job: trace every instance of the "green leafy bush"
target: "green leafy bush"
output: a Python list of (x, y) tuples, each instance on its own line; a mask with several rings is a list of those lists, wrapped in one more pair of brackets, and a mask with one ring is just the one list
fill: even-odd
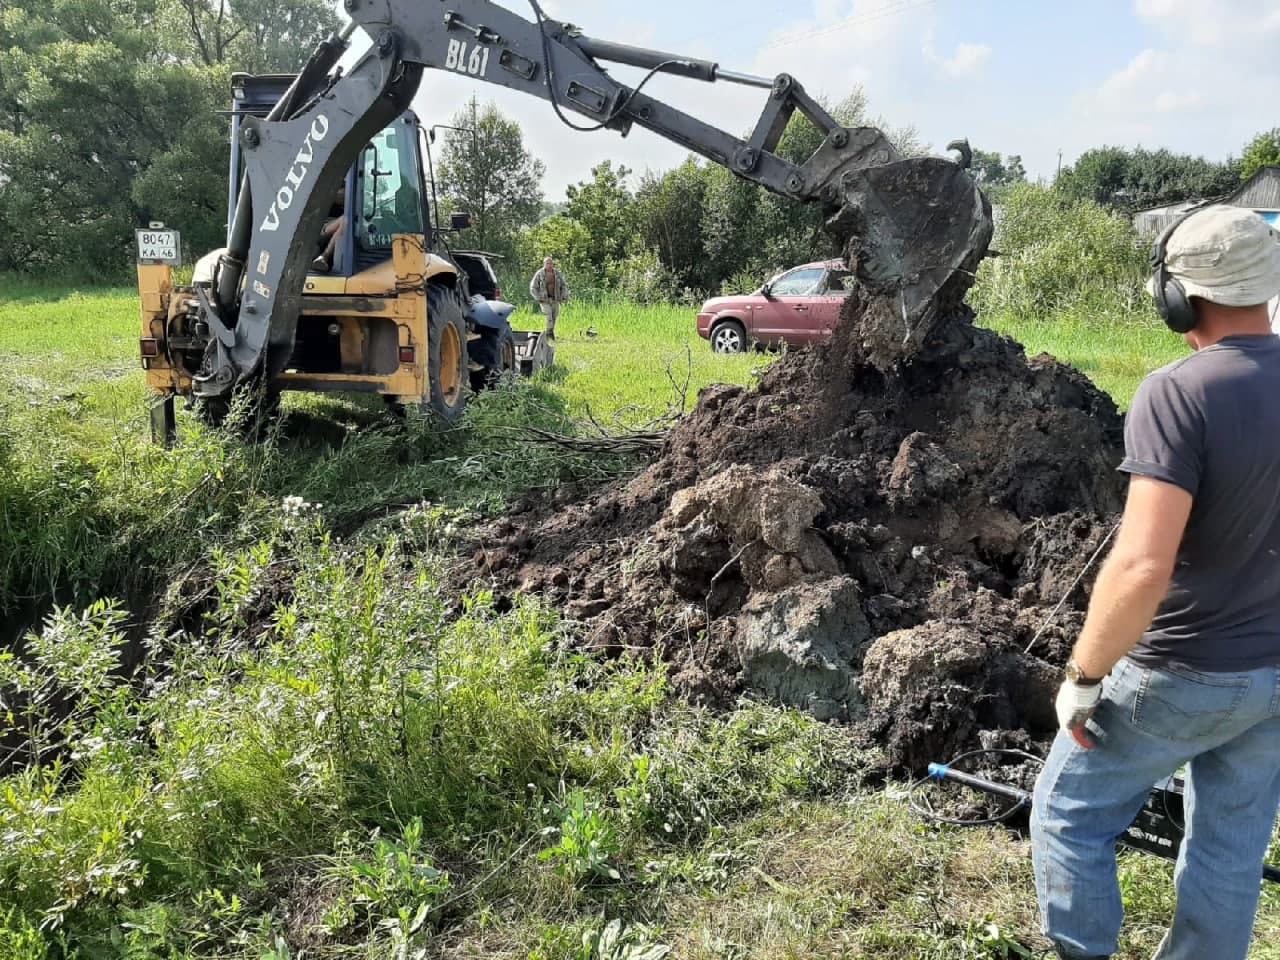
[[(315, 509), (292, 497), (259, 523), (260, 539), (245, 548), (216, 550), (193, 608), (190, 585), (169, 596), (174, 607), (134, 670), (121, 662), (121, 609), (105, 602), (81, 614), (60, 610), (27, 643), (27, 656), (0, 663), (0, 696), (8, 706), (0, 739), (34, 729), (32, 761), (0, 782), (0, 911), (6, 936), (35, 956), (59, 939), (83, 948), (118, 940), (163, 953), (230, 941), (259, 954), (277, 952), (287, 941), (273, 907), (303, 883), (324, 903), (317, 920), (329, 938), (357, 937), (401, 952), (433, 935), (454, 903), (471, 901), (490, 885), (510, 885), (503, 862), (578, 886), (594, 878), (621, 883), (666, 868), (642, 866), (646, 849), (708, 837), (753, 809), (840, 788), (853, 770), (846, 738), (803, 717), (747, 703), (725, 721), (668, 699), (662, 675), (639, 664), (599, 661), (570, 651), (557, 618), (533, 602), (500, 613), (484, 592), (460, 599), (442, 586), (443, 558), (423, 551), (459, 519), (447, 510), (412, 510), (384, 528), (386, 538), (369, 546), (340, 546), (326, 533)], [(58, 704), (45, 720), (23, 704)]]
[(681, 295), (677, 278), (664, 266), (656, 253), (646, 249), (611, 265), (610, 276), (616, 295), (626, 302), (647, 305), (677, 302)]
[(1147, 274), (1147, 251), (1126, 218), (1090, 201), (1073, 201), (1053, 189), (1031, 184), (1014, 184), (1004, 195), (993, 246), (1000, 256), (985, 262), (971, 298), (979, 313), (1046, 320), (1064, 315), (1096, 320), (1155, 318), (1142, 287)]
[(558, 827), (554, 827), (557, 843), (541, 852), (540, 859), (552, 861), (563, 874), (576, 881), (599, 877), (617, 880), (622, 878), (619, 872), (611, 862), (621, 850), (617, 829), (600, 803), (589, 799), (583, 788), (576, 788), (552, 808), (559, 822)]

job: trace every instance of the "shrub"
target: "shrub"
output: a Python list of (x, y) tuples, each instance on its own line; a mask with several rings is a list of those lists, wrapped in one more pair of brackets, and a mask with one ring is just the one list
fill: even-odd
[(735, 273), (721, 283), (720, 296), (733, 296), (750, 294), (760, 289), (762, 285), (771, 275), (771, 271), (756, 269), (747, 269)]
[(679, 281), (661, 262), (655, 251), (644, 249), (621, 261), (610, 265), (609, 274), (612, 286), (618, 296), (627, 302), (649, 305), (676, 302), (680, 297)]
[(972, 297), (978, 311), (987, 314), (1011, 314), (1020, 319), (1047, 319), (1067, 313), (1092, 319), (1124, 318), (1150, 314), (1149, 299), (1141, 289), (1147, 273), (1146, 251), (1128, 220), (1090, 201), (1073, 201), (1053, 189), (1031, 184), (1016, 184), (1005, 193), (993, 247), (1001, 255), (984, 263)]
[[(704, 838), (753, 810), (840, 789), (849, 778), (851, 750), (844, 735), (801, 716), (750, 703), (724, 719), (668, 699), (662, 674), (628, 662), (604, 662), (571, 652), (557, 618), (534, 602), (500, 613), (486, 593), (460, 598), (444, 586), (444, 560), (419, 549), (448, 535), (449, 515), (410, 510), (373, 546), (340, 547), (323, 530), (314, 512), (293, 501), (279, 505), (252, 547), (217, 551), (206, 577), (209, 601), (156, 634), (139, 671), (120, 670), (121, 610), (101, 603), (82, 615), (60, 610), (30, 641), (27, 661), (5, 660), (0, 696), (10, 706), (33, 693), (69, 719), (60, 726), (17, 708), (12, 718), (57, 749), (0, 782), (0, 942), (31, 943), (30, 957), (59, 936), (84, 948), (127, 933), (165, 955), (226, 941), (269, 951), (280, 939), (271, 911), (300, 880), (324, 890), (324, 924), (333, 936), (356, 936), (397, 948), (438, 929), (447, 905), (475, 893), (475, 883), (511, 884), (492, 865), (505, 858), (579, 888), (653, 872), (645, 849)], [(16, 730), (0, 724), (6, 743)]]

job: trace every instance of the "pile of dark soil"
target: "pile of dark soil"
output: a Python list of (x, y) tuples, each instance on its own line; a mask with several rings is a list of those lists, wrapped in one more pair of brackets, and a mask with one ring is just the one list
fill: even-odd
[(720, 386), (705, 390), (648, 470), (570, 503), (530, 503), (476, 535), (473, 563), (500, 590), (542, 594), (580, 622), (587, 645), (611, 652), (651, 650), (671, 664), (676, 683), (690, 698), (721, 703), (749, 689), (831, 719), (850, 720), (883, 746), (893, 767), (914, 772), (981, 743), (982, 731), (1020, 731), (1040, 739), (1053, 729), (1052, 696), (1088, 596), (1077, 588), (1030, 655), (1023, 652), (1105, 538), (1121, 502), (1121, 417), (1112, 401), (1082, 375), (1045, 355), (1028, 359), (1018, 344), (976, 327), (963, 305), (935, 312), (903, 355), (886, 357), (879, 345), (904, 336), (890, 304), (854, 298), (836, 338), (827, 346), (789, 355), (770, 367), (757, 390)]

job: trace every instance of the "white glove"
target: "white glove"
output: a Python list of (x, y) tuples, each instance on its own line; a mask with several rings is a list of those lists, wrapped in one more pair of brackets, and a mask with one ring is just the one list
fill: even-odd
[(1055, 701), (1055, 706), (1060, 728), (1071, 735), (1082, 748), (1091, 749), (1097, 745), (1086, 727), (1086, 722), (1090, 719), (1102, 697), (1102, 684), (1082, 685), (1066, 680), (1060, 688)]

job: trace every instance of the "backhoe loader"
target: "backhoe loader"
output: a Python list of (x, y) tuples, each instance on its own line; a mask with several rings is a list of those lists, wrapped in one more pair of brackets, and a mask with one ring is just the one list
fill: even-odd
[[(343, 0), (349, 24), (321, 43), (295, 78), (239, 78), (233, 134), (228, 245), (202, 258), (189, 285), (175, 288), (167, 264), (139, 261), (143, 365), (157, 401), (152, 408), (152, 432), (166, 441), (174, 434), (173, 398), (188, 395), (208, 410), (224, 409), (235, 391), (248, 387), (380, 394), (398, 403), (422, 405), (449, 420), (464, 410), (471, 372), (504, 366), (505, 358), (484, 351), (506, 319), (469, 292), (465, 274), (449, 257), (428, 215), (419, 125), (408, 107), (428, 67), (538, 96), (573, 131), (647, 129), (795, 202), (820, 204), (860, 283), (873, 292), (891, 296), (908, 332), (935, 307), (935, 298), (978, 264), (991, 237), (991, 208), (968, 174), (968, 145), (957, 141), (960, 161), (938, 157), (902, 158), (879, 129), (843, 127), (789, 74), (768, 78), (725, 70), (718, 63), (592, 38), (575, 26), (547, 18), (536, 0), (527, 18), (489, 0)], [(765, 91), (766, 103), (751, 134), (739, 138), (643, 92), (657, 73), (751, 86)], [(805, 162), (795, 165), (775, 152), (787, 126), (797, 111), (822, 133), (823, 143)], [(345, 227), (331, 272), (315, 272), (316, 245), (343, 186)], [(346, 72), (337, 66), (358, 28), (369, 36), (371, 47)], [(634, 88), (617, 81), (603, 65), (613, 62), (649, 71)]]

